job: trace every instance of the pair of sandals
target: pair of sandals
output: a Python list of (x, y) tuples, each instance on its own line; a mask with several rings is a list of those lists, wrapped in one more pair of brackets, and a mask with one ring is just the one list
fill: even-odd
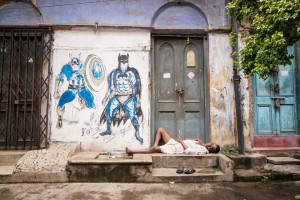
[(196, 172), (194, 168), (190, 167), (188, 167), (188, 168), (184, 170), (184, 167), (183, 166), (179, 166), (177, 169), (176, 173), (180, 174), (184, 173), (187, 174), (191, 174), (195, 172)]

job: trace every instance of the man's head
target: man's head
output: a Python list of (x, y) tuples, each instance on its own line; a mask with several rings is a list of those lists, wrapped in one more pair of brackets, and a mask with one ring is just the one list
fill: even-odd
[(208, 143), (206, 144), (205, 145), (205, 146), (209, 152), (210, 153), (218, 153), (220, 150), (220, 146), (214, 143)]
[(119, 66), (119, 67), (123, 73), (127, 70), (128, 64), (129, 54), (119, 54), (118, 58)]

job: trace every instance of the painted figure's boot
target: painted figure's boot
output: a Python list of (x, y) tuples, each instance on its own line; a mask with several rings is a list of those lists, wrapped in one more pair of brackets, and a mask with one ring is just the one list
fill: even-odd
[(57, 107), (58, 121), (56, 127), (56, 128), (60, 129), (62, 126), (62, 117), (65, 111), (65, 107), (64, 105), (61, 109), (59, 106)]
[(140, 137), (139, 132), (139, 126), (138, 121), (135, 117), (134, 119), (133, 117), (132, 124), (134, 127), (136, 131), (135, 134), (136, 139), (141, 143), (143, 143), (143, 138)]
[(109, 116), (108, 118), (107, 116), (107, 130), (104, 132), (100, 133), (101, 136), (107, 135), (111, 135), (111, 125), (112, 121)]

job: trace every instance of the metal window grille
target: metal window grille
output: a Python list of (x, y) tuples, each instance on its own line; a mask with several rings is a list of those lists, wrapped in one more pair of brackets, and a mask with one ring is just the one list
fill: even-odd
[(50, 61), (52, 41), (52, 30), (48, 28), (0, 28), (0, 118), (0, 149), (36, 149), (48, 147), (49, 133), (48, 121), (49, 99), (49, 87), (51, 70), (50, 65)]

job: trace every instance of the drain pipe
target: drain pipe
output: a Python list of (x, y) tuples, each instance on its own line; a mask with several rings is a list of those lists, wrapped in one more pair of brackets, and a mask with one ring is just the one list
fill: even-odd
[[(238, 73), (238, 68), (237, 70), (238, 65), (236, 65), (233, 70), (234, 87), (235, 97), (236, 112), (237, 124), (238, 138), (238, 142), (239, 154), (245, 154), (244, 144), (244, 140), (243, 125), (241, 109), (240, 92), (239, 88), (240, 84), (241, 77), (240, 76)], [(232, 30), (237, 36), (238, 34), (237, 22), (235, 21), (231, 18), (232, 26)], [(233, 47), (232, 48), (233, 52), (237, 52), (239, 50), (238, 43), (238, 37), (237, 40)], [(235, 60), (237, 64), (238, 63), (238, 59), (237, 55), (234, 55), (233, 58), (234, 62)]]

